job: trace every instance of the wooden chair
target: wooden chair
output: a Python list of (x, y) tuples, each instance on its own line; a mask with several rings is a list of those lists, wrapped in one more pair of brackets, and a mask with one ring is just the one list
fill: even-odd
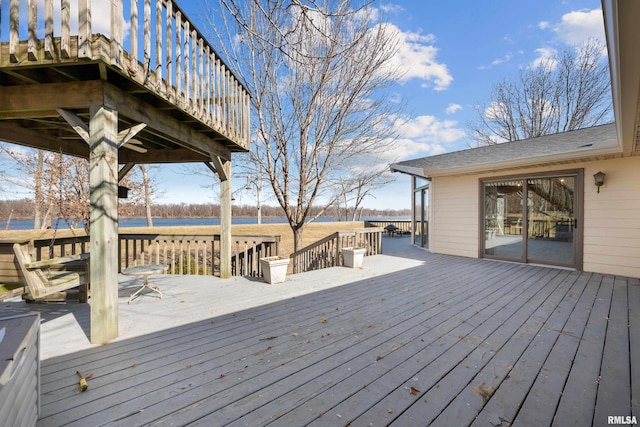
[(20, 295), (24, 293), (25, 286), (15, 259), (15, 255), (13, 251), (13, 245), (16, 240), (0, 239), (0, 301)]
[[(13, 243), (13, 251), (21, 275), (32, 299), (37, 300), (56, 298), (63, 292), (74, 288), (78, 288), (78, 296), (79, 302), (87, 302), (89, 285), (89, 261), (88, 254), (61, 257), (38, 261), (32, 261), (31, 252), (33, 247), (31, 243), (19, 243)], [(64, 294), (65, 300), (68, 295)]]

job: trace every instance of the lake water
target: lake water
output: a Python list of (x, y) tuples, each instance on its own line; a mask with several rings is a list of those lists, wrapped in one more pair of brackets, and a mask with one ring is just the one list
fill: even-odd
[[(219, 218), (153, 218), (153, 225), (157, 227), (184, 226), (196, 226), (219, 225), (220, 221)], [(145, 218), (125, 218), (119, 220), (119, 227), (123, 228), (130, 227), (146, 227), (147, 223)], [(33, 220), (15, 219), (10, 222), (9, 230), (29, 230), (33, 229)], [(257, 224), (257, 217), (234, 217), (231, 224)], [(280, 217), (262, 217), (262, 224), (287, 223), (286, 218)], [(69, 229), (68, 225), (64, 220), (52, 221), (52, 228), (63, 229)], [(325, 222), (338, 221), (334, 218), (326, 217), (322, 217), (314, 220), (318, 222)], [(0, 220), (0, 230), (6, 230), (6, 220)], [(385, 220), (402, 219), (410, 219), (405, 217), (400, 218), (384, 218)], [(379, 220), (382, 218), (363, 218), (363, 219)]]

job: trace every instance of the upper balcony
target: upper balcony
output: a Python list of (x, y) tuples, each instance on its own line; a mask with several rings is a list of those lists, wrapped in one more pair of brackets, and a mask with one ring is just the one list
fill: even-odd
[[(50, 141), (78, 138), (72, 128), (59, 117), (58, 108), (74, 110), (80, 117), (86, 115), (84, 101), (109, 98), (103, 88), (117, 88), (112, 97), (122, 94), (118, 105), (124, 105), (119, 127), (125, 128), (135, 122), (146, 122), (148, 127), (137, 136), (138, 150), (124, 150), (122, 162), (178, 161), (175, 156), (167, 153), (179, 154), (187, 161), (208, 160), (211, 152), (227, 154), (249, 150), (249, 115), (250, 95), (179, 6), (171, 0), (133, 0), (129, 3), (117, 0), (95, 2), (92, 9), (90, 0), (77, 0), (77, 11), (72, 0), (10, 0), (0, 3), (0, 87), (3, 91), (0, 101), (0, 139), (40, 147), (31, 141), (37, 134)], [(75, 155), (88, 156), (87, 147), (73, 147), (67, 143), (63, 151)], [(168, 131), (165, 118), (176, 125)], [(217, 147), (210, 151), (206, 145), (210, 143)], [(153, 117), (149, 117), (149, 110), (153, 110)]]

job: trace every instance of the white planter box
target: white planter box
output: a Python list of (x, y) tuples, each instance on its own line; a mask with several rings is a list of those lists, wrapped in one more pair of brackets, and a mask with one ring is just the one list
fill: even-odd
[(351, 248), (342, 248), (342, 253), (345, 267), (356, 268), (362, 268), (363, 264), (363, 260), (366, 253), (366, 248), (359, 248), (355, 249)]
[(285, 281), (289, 263), (291, 258), (276, 257), (261, 258), (259, 260), (263, 276), (266, 282), (271, 284), (280, 283)]

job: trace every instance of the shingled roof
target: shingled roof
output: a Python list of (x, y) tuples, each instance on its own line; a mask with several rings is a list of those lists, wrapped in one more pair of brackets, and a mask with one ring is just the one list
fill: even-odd
[(428, 178), (434, 176), (453, 175), (504, 170), (527, 167), (567, 163), (583, 160), (612, 158), (621, 155), (621, 147), (618, 142), (615, 125), (608, 124), (534, 138), (475, 148), (399, 162), (390, 165), (390, 170)]

